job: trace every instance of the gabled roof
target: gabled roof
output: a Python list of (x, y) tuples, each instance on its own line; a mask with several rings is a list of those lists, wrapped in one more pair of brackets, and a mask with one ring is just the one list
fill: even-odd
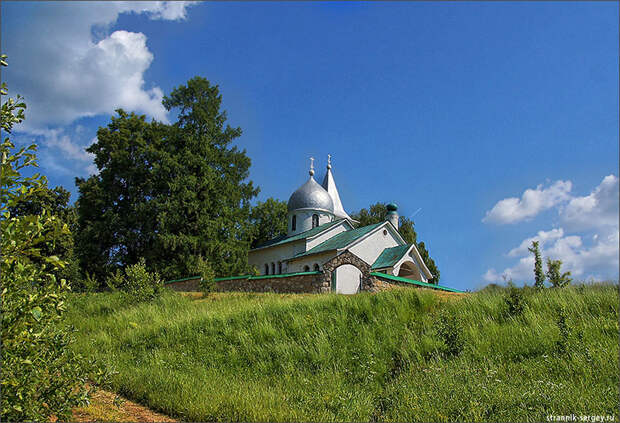
[(293, 257), (293, 259), (297, 259), (297, 258), (318, 253), (340, 249), (345, 247), (367, 234), (379, 226), (386, 222), (381, 222), (376, 224), (366, 226), (342, 232), (317, 245), (309, 250), (305, 252), (300, 253)]
[(384, 249), (383, 251), (372, 265), (370, 269), (378, 269), (391, 267), (395, 265), (411, 248), (412, 244), (407, 244), (398, 246)]
[(252, 251), (272, 246), (280, 245), (295, 241), (301, 240), (315, 236), (339, 223), (343, 222), (346, 219), (340, 219), (335, 221), (326, 223), (324, 224), (304, 232), (291, 236), (283, 235), (270, 240), (258, 246), (251, 250)]

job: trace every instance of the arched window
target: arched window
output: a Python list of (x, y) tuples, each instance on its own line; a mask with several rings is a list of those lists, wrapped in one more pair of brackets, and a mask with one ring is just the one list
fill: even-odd
[(278, 274), (282, 274), (282, 262), (278, 262)]
[(319, 216), (317, 214), (313, 214), (312, 217), (312, 228), (318, 227), (319, 225)]
[(275, 274), (275, 264), (273, 261), (271, 264), (271, 273), (272, 275)]
[(269, 265), (267, 264), (265, 264), (265, 270), (264, 274), (267, 275), (269, 274)]
[(313, 267), (314, 272), (315, 271), (319, 271), (320, 269), (319, 270), (319, 266), (316, 262)]
[(292, 231), (295, 231), (296, 229), (296, 215), (293, 215), (292, 220)]
[(308, 265), (304, 266), (304, 272), (308, 272), (310, 269)]

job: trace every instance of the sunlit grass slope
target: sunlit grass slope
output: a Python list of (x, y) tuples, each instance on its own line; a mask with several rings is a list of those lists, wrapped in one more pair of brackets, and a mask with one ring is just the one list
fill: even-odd
[(542, 421), (550, 414), (617, 414), (618, 390), (618, 295), (616, 285), (526, 292), (523, 314), (509, 314), (504, 290), (476, 293), (457, 301), (442, 300), (432, 292), (410, 289), (351, 296), (327, 295), (222, 294), (201, 300), (170, 293), (151, 303), (126, 305), (118, 294), (99, 294), (73, 297), (70, 318), (79, 331), (77, 349), (88, 355), (99, 357), (118, 372), (112, 382), (116, 391), (159, 411), (186, 421)]

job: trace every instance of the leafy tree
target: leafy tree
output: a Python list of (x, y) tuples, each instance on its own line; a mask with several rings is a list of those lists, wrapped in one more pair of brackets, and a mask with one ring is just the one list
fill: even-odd
[(247, 269), (247, 252), (250, 244), (251, 228), (249, 224), (250, 200), (259, 192), (248, 179), (251, 162), (245, 152), (230, 144), (241, 134), (241, 128), (233, 128), (226, 124), (226, 113), (220, 109), (222, 99), (217, 86), (213, 86), (204, 78), (197, 77), (188, 81), (187, 85), (175, 88), (162, 102), (168, 110), (178, 112), (177, 121), (171, 125), (145, 121), (144, 117), (118, 110), (118, 114), (107, 127), (99, 129), (96, 143), (87, 150), (95, 155), (95, 162), (100, 172), (86, 180), (76, 180), (80, 193), (78, 201), (80, 260), (85, 269), (101, 280), (118, 268), (137, 263), (144, 256), (147, 267), (169, 279), (192, 273), (200, 256), (208, 261), (215, 273), (224, 275), (244, 273)]
[[(27, 178), (21, 174), (24, 170), (37, 165), (34, 145), (16, 150), (14, 145), (7, 136), (0, 145), (0, 289), (2, 293), (2, 338), (1, 419), (5, 421), (48, 421), (53, 414), (60, 420), (69, 420), (72, 407), (82, 404), (88, 399), (89, 392), (85, 384), (90, 367), (83, 358), (73, 353), (69, 347), (73, 340), (70, 329), (63, 324), (62, 314), (65, 310), (65, 294), (70, 289), (65, 280), (57, 280), (55, 272), (67, 264), (57, 257), (46, 255), (51, 243), (60, 236), (69, 234), (68, 226), (46, 209), (42, 209), (40, 214), (14, 216), (10, 213), (46, 189), (46, 178), (37, 174)], [(11, 134), (13, 126), (24, 119), (25, 103), (19, 98), (9, 98), (1, 107), (1, 128), (4, 134)], [(2, 82), (1, 93), (7, 95), (6, 83)], [(1, 65), (6, 66), (6, 56), (2, 55)], [(90, 373), (92, 380), (99, 381), (95, 373)]]
[(287, 233), (287, 203), (273, 198), (269, 198), (264, 202), (258, 202), (256, 206), (251, 208), (250, 217), (250, 223), (253, 229), (251, 249), (269, 240)]
[[(27, 197), (21, 199), (13, 206), (9, 208), (10, 215), (15, 217), (33, 215), (41, 215), (45, 211), (56, 217), (61, 224), (66, 224), (71, 232), (75, 231), (77, 220), (77, 215), (74, 207), (68, 205), (71, 193), (59, 186), (51, 190), (45, 182), (40, 188)], [(69, 281), (73, 289), (82, 288), (77, 286), (79, 279), (79, 267), (74, 251), (74, 236), (69, 232), (58, 235), (59, 237), (40, 247), (42, 256), (57, 256), (67, 264), (54, 273), (58, 280), (63, 279)]]
[(534, 272), (535, 278), (535, 282), (534, 286), (539, 289), (544, 288), (545, 275), (543, 269), (542, 260), (538, 241), (532, 241), (532, 246), (528, 248), (528, 251), (534, 254), (535, 262)]
[(156, 186), (166, 183), (155, 179), (160, 175), (155, 175), (164, 139), (166, 127), (158, 122), (146, 122), (145, 117), (117, 110), (118, 116), (112, 118), (108, 126), (97, 131), (97, 141), (86, 150), (95, 155), (95, 161), (100, 173), (87, 179), (75, 178), (80, 194), (76, 204), (79, 230), (76, 236), (76, 245), (82, 270), (102, 282), (118, 268), (137, 263), (143, 257), (148, 265), (163, 254), (157, 248), (157, 210), (153, 199), (157, 194)]
[(562, 287), (566, 286), (570, 284), (572, 280), (570, 277), (571, 273), (570, 271), (562, 273), (561, 270), (562, 260), (553, 260), (547, 257), (547, 270), (546, 275), (549, 281), (553, 287)]
[[(417, 242), (417, 234), (415, 230), (415, 226), (414, 221), (404, 216), (399, 216), (399, 232), (405, 241), (410, 244), (415, 244), (425, 264), (433, 276), (432, 283), (438, 283), (440, 278), (440, 272), (428, 251), (424, 242)], [(387, 204), (383, 203), (377, 203), (372, 205), (367, 209), (362, 209), (357, 213), (351, 215), (352, 218), (358, 221), (360, 227), (378, 223), (384, 221), (387, 213)]]

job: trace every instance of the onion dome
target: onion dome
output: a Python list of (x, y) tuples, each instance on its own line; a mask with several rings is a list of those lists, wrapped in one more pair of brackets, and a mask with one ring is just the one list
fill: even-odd
[(333, 213), (334, 208), (332, 199), (328, 192), (310, 176), (307, 182), (294, 192), (289, 199), (288, 204), (288, 211), (292, 211), (298, 209), (313, 209), (326, 211)]
[(313, 158), (311, 158), (310, 177), (307, 182), (294, 192), (289, 199), (288, 204), (288, 211), (291, 211), (299, 209), (308, 209), (321, 210), (333, 213), (334, 211), (334, 207), (332, 199), (329, 193), (319, 184), (314, 180), (313, 175), (314, 175)]

